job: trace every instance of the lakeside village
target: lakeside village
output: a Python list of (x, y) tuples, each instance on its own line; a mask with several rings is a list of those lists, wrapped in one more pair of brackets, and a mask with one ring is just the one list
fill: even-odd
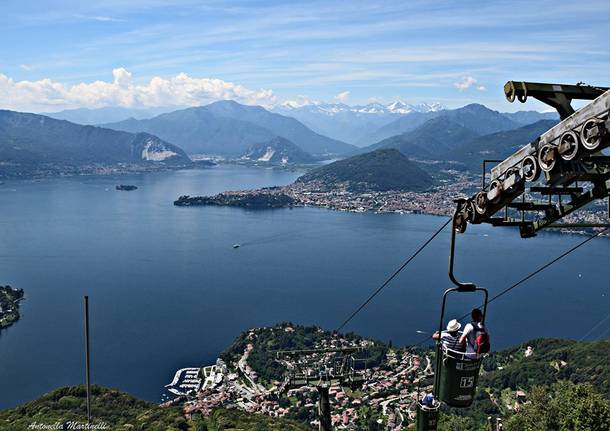
[[(314, 181), (306, 183), (297, 182), (284, 186), (247, 190), (227, 191), (214, 196), (182, 196), (173, 203), (178, 206), (217, 205), (259, 209), (266, 208), (301, 207), (309, 206), (351, 212), (373, 212), (377, 213), (424, 214), (442, 216), (451, 216), (455, 208), (455, 199), (469, 197), (480, 185), (480, 179), (456, 171), (448, 172), (452, 176), (452, 180), (441, 180), (440, 185), (426, 192), (353, 190), (348, 183), (338, 183), (331, 187), (321, 182)], [(565, 223), (584, 223), (599, 224), (606, 223), (608, 219), (608, 208), (605, 202), (594, 202), (588, 207), (564, 217)], [(585, 230), (579, 231), (562, 229), (562, 232), (573, 233), (589, 233)], [(529, 200), (534, 198), (529, 192), (524, 195)], [(520, 213), (514, 212), (510, 216), (520, 216)]]
[[(174, 397), (167, 397), (162, 406), (181, 405), (187, 418), (199, 414), (208, 417), (216, 407), (233, 408), (256, 414), (291, 418), (317, 426), (317, 409), (318, 393), (314, 384), (286, 390), (291, 370), (303, 369), (303, 364), (316, 364), (312, 369), (315, 374), (321, 362), (329, 363), (329, 353), (308, 353), (304, 356), (276, 359), (275, 346), (269, 348), (269, 340), (289, 340), (286, 344), (298, 349), (304, 346), (294, 339), (315, 340), (307, 345), (308, 349), (333, 349), (358, 348), (368, 353), (370, 364), (361, 369), (363, 379), (361, 384), (355, 387), (345, 387), (332, 383), (329, 390), (333, 428), (346, 430), (363, 429), (372, 421), (382, 424), (387, 430), (402, 430), (415, 421), (417, 400), (432, 390), (433, 370), (433, 350), (394, 348), (349, 334), (345, 335), (326, 332), (318, 328), (305, 328), (285, 323), (271, 328), (258, 328), (247, 331), (218, 359), (215, 365), (198, 368), (185, 368), (178, 370), (172, 382), (165, 387)], [(510, 410), (519, 409), (518, 392), (505, 405)], [(534, 351), (529, 347), (524, 355), (531, 356)], [(304, 336), (303, 331), (315, 331)]]

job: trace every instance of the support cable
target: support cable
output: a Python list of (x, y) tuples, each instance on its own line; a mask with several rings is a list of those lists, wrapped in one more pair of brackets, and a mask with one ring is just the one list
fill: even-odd
[[(596, 329), (609, 318), (610, 318), (610, 315), (607, 315), (600, 321), (595, 325), (584, 335), (579, 339), (579, 341), (583, 341), (586, 338), (591, 334), (593, 333), (595, 329)], [(605, 330), (604, 334), (606, 332)]]
[(452, 220), (450, 217), (440, 228), (417, 249), (389, 278), (376, 290), (369, 296), (367, 300), (356, 309), (336, 330), (338, 332), (342, 330), (359, 312), (363, 309), (386, 287), (408, 264), (431, 242)]

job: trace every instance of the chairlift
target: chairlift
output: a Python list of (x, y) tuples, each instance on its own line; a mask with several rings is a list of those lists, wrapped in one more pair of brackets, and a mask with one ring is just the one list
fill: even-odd
[[(417, 406), (416, 427), (417, 431), (435, 431), (437, 427), (439, 411), (441, 402), (449, 406), (457, 408), (466, 408), (471, 405), (475, 397), (482, 358), (477, 354), (461, 352), (444, 347), (439, 336), (436, 347), (436, 369), (433, 390), (434, 398), (431, 403), (424, 404), (421, 399), (417, 400)], [(473, 283), (464, 283), (457, 280), (453, 273), (454, 264), (455, 240), (456, 233), (460, 228), (458, 211), (456, 211), (452, 224), (449, 263), (449, 278), (457, 286), (444, 291), (439, 324), (439, 335), (443, 329), (447, 299), (450, 293), (475, 293), (480, 292), (484, 295), (482, 324), (484, 324), (487, 310), (488, 298), (488, 289), (476, 287)]]

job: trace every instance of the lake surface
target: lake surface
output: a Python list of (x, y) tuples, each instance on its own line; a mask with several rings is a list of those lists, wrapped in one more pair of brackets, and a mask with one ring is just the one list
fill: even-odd
[[(333, 329), (446, 220), (435, 216), (384, 214), (357, 214), (310, 208), (251, 211), (235, 208), (206, 207), (180, 208), (171, 204), (181, 194), (210, 194), (229, 190), (291, 183), (300, 173), (233, 166), (221, 166), (210, 169), (151, 174), (129, 177), (99, 177), (6, 182), (0, 186), (0, 283), (26, 289), (20, 322), (0, 334), (0, 409), (35, 398), (56, 387), (84, 382), (83, 295), (90, 295), (93, 383), (117, 388), (156, 402), (177, 368), (213, 363), (221, 351), (244, 329), (287, 321)], [(490, 305), (488, 320), (494, 347), (500, 348), (542, 336), (580, 338), (609, 313), (610, 240), (597, 238), (561, 262)], [(422, 340), (416, 330), (433, 330), (437, 324), (442, 292), (451, 285), (446, 275), (449, 231), (433, 242), (387, 289), (354, 320), (347, 329), (399, 345)], [(522, 240), (514, 230), (476, 226), (458, 238), (457, 275), (489, 288), (493, 295), (584, 238), (545, 233), (534, 239)], [(476, 297), (463, 296), (452, 300), (449, 316), (461, 315), (478, 302)], [(138, 185), (138, 191), (120, 193), (113, 188), (118, 183)], [(608, 321), (587, 338), (608, 336)]]

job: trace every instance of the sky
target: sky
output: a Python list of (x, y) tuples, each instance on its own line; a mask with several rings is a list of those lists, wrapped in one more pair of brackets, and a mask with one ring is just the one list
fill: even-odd
[(503, 111), (546, 108), (538, 103), (510, 104), (504, 99), (502, 88), (506, 80), (610, 85), (609, 66), (610, 2), (597, 0), (461, 1), (408, 0), (390, 1), (288, 1), (90, 0), (84, 1), (0, 0), (0, 108), (37, 112), (51, 112), (69, 108), (114, 106), (137, 107), (202, 105), (222, 98), (266, 106), (292, 101), (342, 102), (352, 105), (373, 102), (441, 103), (452, 108), (475, 102)]

